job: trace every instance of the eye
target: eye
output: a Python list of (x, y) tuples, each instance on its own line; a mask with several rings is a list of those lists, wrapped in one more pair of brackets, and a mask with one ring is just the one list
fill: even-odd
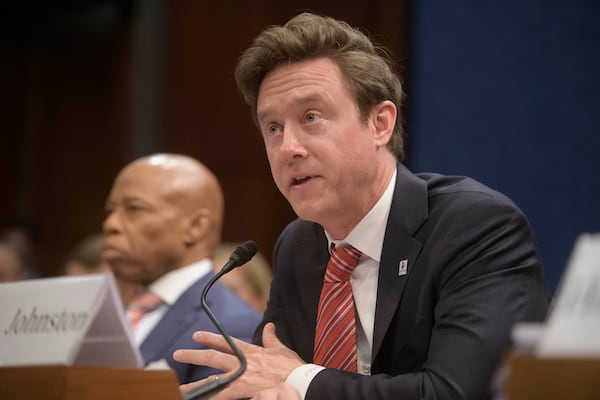
[(122, 205), (122, 209), (125, 214), (130, 215), (136, 215), (147, 210), (148, 209), (148, 205), (138, 201), (133, 200), (135, 201), (125, 201)]
[(279, 125), (275, 124), (271, 124), (267, 126), (265, 131), (268, 136), (269, 134), (269, 136), (277, 134), (281, 132), (281, 128)]
[(128, 204), (124, 206), (126, 211), (131, 213), (134, 212), (138, 212), (143, 210), (145, 208), (141, 206), (136, 204)]
[(317, 114), (313, 113), (307, 113), (305, 116), (305, 118), (306, 122), (310, 123), (315, 122), (318, 118)]

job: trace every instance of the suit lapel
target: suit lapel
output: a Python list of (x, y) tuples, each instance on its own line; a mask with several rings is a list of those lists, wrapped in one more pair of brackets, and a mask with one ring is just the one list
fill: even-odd
[(192, 323), (199, 318), (198, 313), (202, 312), (200, 304), (200, 298), (195, 298), (188, 293), (200, 293), (202, 288), (208, 281), (213, 274), (209, 274), (198, 281), (188, 288), (170, 308), (142, 343), (140, 349), (145, 362), (151, 361), (155, 359), (160, 355), (164, 353), (164, 351), (171, 343), (175, 342), (177, 337)]
[[(402, 164), (398, 164), (396, 183), (383, 245), (379, 271), (377, 301), (374, 326), (372, 360), (376, 357), (392, 319), (396, 313), (407, 281), (411, 276), (412, 267), (416, 265), (416, 261), (423, 245), (413, 237), (418, 228), (423, 224), (427, 217), (427, 189), (425, 183), (407, 170)], [(406, 273), (400, 271), (401, 262), (406, 264), (407, 268)]]
[[(399, 231), (394, 227), (388, 227), (388, 232), (385, 237), (395, 237), (393, 242), (386, 239), (382, 252), (382, 256), (379, 271), (377, 299), (373, 336), (373, 349), (372, 354), (374, 360), (380, 348), (390, 323), (398, 308), (407, 281), (421, 249), (421, 244), (403, 232)], [(400, 262), (406, 262), (408, 270), (404, 275), (399, 274)]]

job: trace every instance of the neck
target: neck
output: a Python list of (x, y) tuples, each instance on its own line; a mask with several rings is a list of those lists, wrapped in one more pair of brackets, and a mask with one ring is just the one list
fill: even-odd
[(344, 240), (352, 230), (373, 208), (385, 192), (396, 169), (396, 159), (392, 157), (384, 163), (382, 163), (382, 167), (377, 174), (376, 178), (373, 179), (374, 184), (365, 191), (369, 195), (365, 197), (363, 202), (356, 207), (356, 211), (350, 215), (347, 214), (341, 215), (336, 219), (336, 215), (331, 217), (332, 224), (322, 224), (323, 228), (327, 231), (328, 235), (334, 240)]

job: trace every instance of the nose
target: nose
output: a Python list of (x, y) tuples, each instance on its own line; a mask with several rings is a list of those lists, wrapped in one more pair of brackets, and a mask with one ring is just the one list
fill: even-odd
[(121, 226), (119, 218), (117, 212), (114, 210), (107, 212), (102, 226), (104, 235), (112, 234), (117, 233), (121, 231)]
[(304, 158), (307, 154), (307, 150), (303, 143), (303, 139), (301, 130), (287, 124), (283, 134), (283, 139), (280, 148), (281, 153), (287, 158), (293, 159), (294, 158)]

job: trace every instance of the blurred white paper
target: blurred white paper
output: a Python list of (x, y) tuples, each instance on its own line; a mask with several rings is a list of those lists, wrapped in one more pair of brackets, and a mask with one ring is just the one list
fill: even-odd
[(562, 278), (537, 350), (539, 356), (592, 357), (600, 357), (600, 234), (582, 234), (576, 241), (563, 277)]
[(30, 280), (0, 284), (0, 366), (47, 365), (79, 365), (136, 368), (142, 368), (141, 356), (134, 343), (112, 274), (101, 274), (78, 277), (65, 277)]

